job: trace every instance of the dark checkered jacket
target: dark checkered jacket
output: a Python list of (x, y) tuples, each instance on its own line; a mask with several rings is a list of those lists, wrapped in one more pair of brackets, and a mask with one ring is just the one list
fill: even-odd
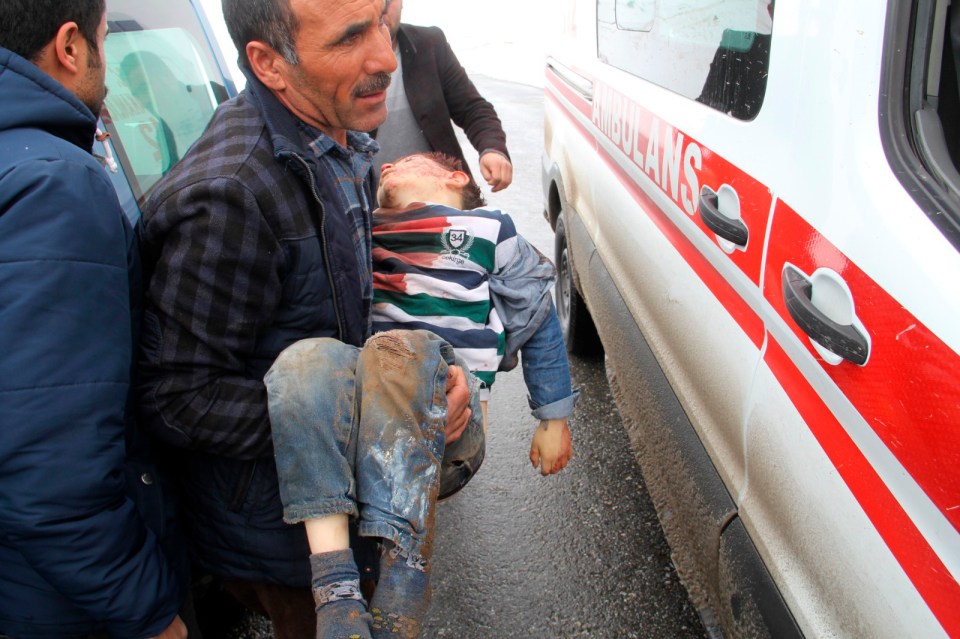
[[(144, 209), (140, 232), (146, 282), (146, 304), (141, 347), (139, 397), (143, 422), (153, 433), (182, 450), (174, 455), (187, 511), (187, 524), (202, 564), (213, 572), (235, 578), (309, 584), (308, 552), (302, 530), (282, 524), (263, 376), (281, 350), (299, 339), (326, 336), (359, 346), (366, 336), (369, 310), (361, 295), (358, 265), (342, 197), (327, 170), (307, 147), (296, 119), (253, 77), (244, 93), (222, 106), (201, 138), (161, 182)], [(369, 199), (375, 201), (372, 182), (366, 183)]]

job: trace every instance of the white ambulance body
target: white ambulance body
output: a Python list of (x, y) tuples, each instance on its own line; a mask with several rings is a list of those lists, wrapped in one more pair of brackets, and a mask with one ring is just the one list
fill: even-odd
[(565, 26), (547, 58), (544, 175), (545, 213), (557, 232), (558, 305), (571, 349), (590, 351), (595, 326), (605, 352), (609, 378), (684, 582), (711, 632), (729, 637), (960, 637), (960, 173), (960, 103), (957, 86), (960, 22), (948, 0), (834, 0), (637, 0), (572, 0), (559, 4)]

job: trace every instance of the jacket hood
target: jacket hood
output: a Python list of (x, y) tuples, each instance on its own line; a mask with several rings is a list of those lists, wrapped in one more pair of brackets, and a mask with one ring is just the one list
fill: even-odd
[(97, 121), (89, 108), (61, 84), (28, 61), (7, 49), (0, 47), (0, 94), (3, 98), (0, 110), (0, 132), (12, 129), (30, 127), (44, 130), (74, 144), (88, 152), (92, 150)]

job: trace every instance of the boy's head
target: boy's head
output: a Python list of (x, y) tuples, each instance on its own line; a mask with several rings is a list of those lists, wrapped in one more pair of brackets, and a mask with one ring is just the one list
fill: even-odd
[(386, 163), (382, 166), (378, 194), (379, 206), (386, 208), (403, 208), (414, 202), (430, 202), (443, 204), (464, 210), (470, 210), (484, 205), (485, 201), (475, 181), (463, 171), (460, 161), (441, 153), (424, 153), (403, 157), (392, 163)]

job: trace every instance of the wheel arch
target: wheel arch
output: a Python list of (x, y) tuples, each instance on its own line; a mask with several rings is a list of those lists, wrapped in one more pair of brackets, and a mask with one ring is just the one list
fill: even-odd
[(567, 205), (566, 200), (562, 173), (557, 165), (553, 163), (547, 173), (546, 180), (546, 188), (544, 192), (544, 214), (551, 228), (555, 230), (557, 221), (562, 212)]

